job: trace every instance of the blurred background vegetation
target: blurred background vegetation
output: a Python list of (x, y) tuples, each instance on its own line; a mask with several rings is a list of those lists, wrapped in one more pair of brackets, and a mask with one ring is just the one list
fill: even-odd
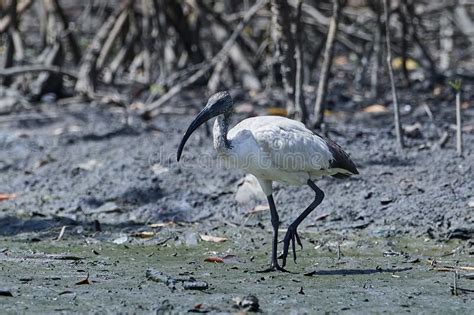
[[(33, 102), (39, 101), (68, 103), (86, 100), (117, 105), (138, 112), (144, 119), (154, 117), (176, 96), (197, 87), (202, 99), (220, 89), (231, 89), (238, 96), (250, 97), (271, 107), (270, 113), (286, 115), (301, 120), (311, 127), (320, 128), (335, 105), (347, 110), (385, 111), (391, 100), (386, 58), (387, 54), (385, 21), (388, 16), (392, 57), (390, 62), (394, 69), (397, 88), (406, 91), (414, 104), (418, 93), (443, 101), (454, 99), (454, 93), (447, 83), (454, 78), (460, 78), (469, 83), (474, 79), (473, 54), (474, 30), (474, 2), (450, 0), (436, 1), (410, 0), (387, 1), (379, 0), (260, 0), (256, 1), (164, 0), (116, 1), (24, 0), (3, 0), (0, 5), (1, 61), (0, 79), (3, 86), (19, 91)], [(467, 98), (471, 95), (468, 83)]]

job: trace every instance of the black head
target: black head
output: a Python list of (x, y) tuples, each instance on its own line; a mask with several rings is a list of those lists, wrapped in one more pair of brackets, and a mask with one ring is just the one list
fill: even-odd
[(233, 106), (233, 101), (231, 95), (226, 91), (222, 91), (216, 93), (210, 97), (206, 105), (191, 123), (188, 128), (183, 137), (178, 149), (177, 156), (177, 160), (179, 161), (185, 144), (188, 139), (193, 132), (200, 126), (207, 121), (217, 116), (231, 111)]

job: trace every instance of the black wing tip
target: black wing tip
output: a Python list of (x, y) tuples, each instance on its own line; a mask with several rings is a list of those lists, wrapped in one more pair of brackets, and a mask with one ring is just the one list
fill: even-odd
[(351, 175), (339, 173), (332, 175), (331, 176), (338, 179), (346, 179), (350, 177)]
[(326, 143), (334, 159), (330, 163), (332, 168), (338, 168), (346, 171), (351, 174), (343, 173), (338, 173), (333, 175), (333, 177), (338, 178), (347, 178), (353, 175), (358, 175), (359, 172), (355, 164), (350, 157), (338, 144), (333, 141), (329, 139), (325, 138)]
[(350, 176), (354, 175), (358, 175), (360, 174), (357, 168), (356, 167), (355, 163), (351, 160), (349, 160), (350, 162), (350, 168), (346, 169), (347, 170), (351, 173), (353, 173), (348, 175)]
[(346, 179), (354, 175), (358, 175), (360, 174), (358, 170), (354, 167), (352, 170), (346, 169), (344, 169), (351, 173), (352, 174), (344, 173), (337, 173), (331, 176), (338, 179)]
[(356, 167), (355, 163), (348, 157), (347, 158), (345, 165), (347, 167), (343, 168), (353, 174), (349, 175), (349, 176), (354, 175), (359, 175), (359, 172), (357, 168)]

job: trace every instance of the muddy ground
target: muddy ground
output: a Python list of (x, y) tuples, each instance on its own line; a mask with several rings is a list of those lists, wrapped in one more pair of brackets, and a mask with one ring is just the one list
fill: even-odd
[[(251, 244), (246, 236), (254, 234), (250, 228), (232, 228), (225, 231), (230, 240), (222, 244), (202, 243), (198, 245), (162, 245), (163, 241), (131, 242), (120, 244), (98, 241), (96, 237), (69, 237), (64, 240), (32, 243), (12, 240), (2, 242), (0, 261), (2, 290), (8, 289), (12, 297), (0, 296), (0, 305), (3, 314), (23, 312), (36, 314), (65, 313), (183, 313), (190, 312), (235, 313), (250, 309), (239, 304), (250, 294), (258, 298), (258, 306), (253, 303), (253, 310), (265, 313), (291, 313), (300, 314), (329, 313), (358, 314), (390, 312), (395, 313), (470, 314), (474, 306), (472, 283), (466, 271), (461, 271), (455, 285), (453, 271), (441, 271), (446, 267), (462, 267), (472, 265), (472, 253), (457, 242), (441, 244), (431, 240), (395, 239), (375, 239), (343, 242), (340, 247), (341, 257), (337, 258), (337, 243), (329, 241), (328, 235), (306, 234), (307, 238), (325, 240), (324, 246), (310, 245), (301, 253), (297, 265), (290, 263), (292, 273), (256, 274), (267, 262), (268, 236), (261, 232)], [(180, 280), (193, 281), (207, 282), (203, 290), (186, 290)], [(150, 274), (163, 273), (178, 281), (170, 284), (159, 282), (152, 276), (146, 277)], [(214, 256), (223, 257), (223, 263), (205, 262), (205, 258)]]
[[(301, 226), (305, 249), (299, 252), (299, 264), (288, 263), (294, 274), (261, 275), (254, 272), (265, 266), (271, 234), (269, 214), (260, 195), (251, 192), (249, 182), (240, 171), (217, 168), (211, 140), (203, 127), (189, 140), (180, 164), (175, 161), (176, 149), (185, 128), (205, 100), (199, 94), (180, 98), (170, 111), (147, 123), (132, 113), (126, 125), (123, 109), (88, 103), (23, 105), (0, 117), (0, 193), (16, 195), (15, 199), (0, 201), (0, 247), (1, 289), (11, 292), (13, 297), (0, 296), (0, 305), (10, 312), (23, 311), (95, 312), (100, 310), (147, 313), (162, 309), (226, 312), (238, 311), (232, 299), (251, 293), (259, 298), (261, 310), (270, 313), (280, 310), (296, 309), (299, 313), (325, 311), (354, 313), (370, 309), (376, 312), (426, 311), (431, 313), (466, 312), (474, 307), (474, 294), (467, 291), (455, 297), (450, 290), (454, 274), (434, 271), (427, 258), (445, 259), (447, 265), (474, 265), (472, 242), (474, 231), (473, 198), (474, 108), (466, 103), (464, 111), (464, 158), (456, 154), (452, 126), (454, 109), (430, 99), (415, 105), (402, 96), (404, 125), (414, 128), (407, 139), (408, 149), (398, 153), (394, 140), (391, 112), (367, 113), (349, 101), (330, 109), (328, 134), (349, 152), (358, 166), (361, 175), (347, 180), (323, 179), (318, 184), (326, 193), (326, 199)], [(283, 229), (309, 204), (313, 197), (309, 188), (276, 185), (276, 198)], [(179, 283), (173, 293), (165, 284), (147, 280), (145, 272), (151, 268), (176, 276), (191, 276), (209, 283), (209, 288), (201, 292), (183, 290)], [(264, 101), (254, 102), (249, 97), (237, 97), (239, 114), (233, 120), (267, 112), (270, 105)], [(214, 256), (236, 255), (224, 264), (205, 263), (204, 258)], [(201, 241), (200, 234), (225, 237), (228, 241), (218, 244)], [(473, 281), (462, 277), (460, 287), (474, 289)], [(73, 255), (77, 258), (58, 259), (50, 254)], [(76, 285), (89, 273), (91, 284)], [(341, 246), (342, 258), (337, 260), (337, 243)], [(450, 137), (439, 147), (445, 131)], [(314, 277), (303, 275), (316, 270)], [(342, 96), (331, 96), (335, 103)], [(467, 100), (473, 99), (468, 89)]]
[[(129, 125), (124, 124), (123, 110), (91, 104), (58, 105), (39, 104), (28, 110), (20, 110), (9, 115), (0, 116), (0, 193), (17, 193), (16, 199), (1, 202), (0, 234), (7, 236), (72, 223), (87, 226), (94, 220), (117, 227), (166, 221), (198, 222), (207, 225), (218, 223), (240, 225), (254, 207), (266, 203), (265, 199), (248, 192), (242, 185), (244, 174), (240, 171), (220, 168), (205, 128), (201, 128), (188, 142), (181, 163), (176, 163), (176, 150), (184, 130), (192, 119), (192, 115), (163, 114), (150, 122), (145, 122), (132, 114)], [(404, 234), (447, 239), (451, 233), (473, 227), (474, 219), (469, 202), (473, 199), (474, 135), (474, 108), (468, 106), (464, 111), (464, 157), (459, 157), (455, 150), (454, 132), (450, 127), (455, 120), (449, 109), (434, 102), (426, 102), (431, 108), (432, 121), (422, 105), (404, 105), (411, 110), (403, 118), (404, 126), (420, 126), (405, 139), (409, 148), (398, 153), (393, 134), (391, 112), (372, 114), (335, 109), (330, 118), (329, 136), (342, 145), (351, 155), (362, 175), (345, 180), (326, 178), (318, 183), (326, 195), (325, 200), (305, 223), (317, 231), (337, 230), (342, 231), (363, 230), (374, 237)], [(310, 188), (277, 185), (275, 194), (283, 225), (289, 224), (313, 199)], [(175, 110), (197, 111), (206, 99), (197, 96), (176, 101)], [(437, 144), (445, 131), (450, 136), (441, 150)], [(252, 105), (245, 99), (237, 101), (237, 111)], [(263, 114), (269, 109), (256, 103), (251, 111)], [(252, 114), (240, 114), (235, 117), (235, 122)], [(266, 218), (260, 222), (266, 227), (269, 223)], [(328, 215), (322, 220), (316, 220), (320, 215)]]

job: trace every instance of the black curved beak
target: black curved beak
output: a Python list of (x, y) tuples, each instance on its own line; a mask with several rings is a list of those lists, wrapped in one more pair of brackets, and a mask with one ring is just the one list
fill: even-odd
[(196, 117), (191, 123), (189, 126), (182, 139), (177, 152), (177, 161), (179, 161), (185, 144), (193, 132), (200, 126), (207, 121), (220, 114), (217, 110), (216, 106), (206, 106)]

